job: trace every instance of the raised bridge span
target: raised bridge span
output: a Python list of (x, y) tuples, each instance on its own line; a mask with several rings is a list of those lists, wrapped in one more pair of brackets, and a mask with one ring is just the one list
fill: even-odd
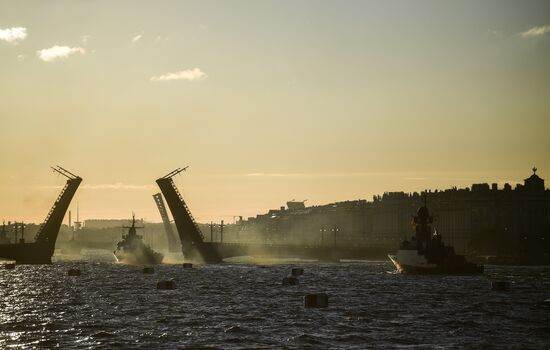
[(56, 242), (63, 219), (73, 197), (82, 181), (82, 178), (59, 166), (51, 168), (57, 173), (67, 178), (66, 183), (47, 215), (36, 234), (34, 242), (27, 242), (22, 238), (17, 242), (5, 244), (0, 244), (0, 258), (10, 260), (14, 260), (18, 264), (47, 264), (51, 263), (51, 258), (54, 252)]
[(156, 180), (172, 214), (181, 243), (181, 249), (186, 260), (191, 261), (209, 263), (221, 263), (223, 259), (232, 257), (257, 255), (290, 258), (298, 258), (331, 261), (347, 259), (386, 258), (387, 250), (380, 247), (352, 246), (309, 246), (251, 243), (233, 243), (207, 242), (204, 237), (190, 210), (173, 181), (173, 177), (188, 168), (179, 168)]

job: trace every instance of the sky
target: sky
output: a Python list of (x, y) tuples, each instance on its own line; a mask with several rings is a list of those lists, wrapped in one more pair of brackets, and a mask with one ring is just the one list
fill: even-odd
[(176, 168), (190, 165), (175, 181), (198, 221), (232, 222), (234, 216), (252, 216), (283, 205), (288, 200), (307, 200), (307, 206), (346, 200), (365, 199), (389, 191), (416, 191), (469, 186), (473, 183), (517, 183), (529, 176), (534, 165), (542, 178), (550, 178), (550, 1), (234, 1), (1, 1), (0, 8), (0, 219), (42, 222), (65, 180), (48, 168), (58, 164), (84, 178), (72, 204), (73, 214), (78, 200), (81, 219), (141, 217), (154, 222), (161, 221), (152, 196), (159, 191), (154, 180)]

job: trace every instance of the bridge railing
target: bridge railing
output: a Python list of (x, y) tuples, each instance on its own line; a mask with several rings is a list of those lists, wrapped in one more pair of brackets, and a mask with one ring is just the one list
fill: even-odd
[(181, 194), (172, 179), (170, 179), (170, 183), (173, 188), (175, 192), (178, 196), (194, 226), (201, 239), (201, 244), (205, 240), (204, 236), (192, 214)]

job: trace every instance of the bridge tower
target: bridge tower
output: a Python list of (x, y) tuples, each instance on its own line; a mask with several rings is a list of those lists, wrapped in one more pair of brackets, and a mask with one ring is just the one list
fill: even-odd
[(169, 252), (176, 252), (180, 250), (180, 247), (178, 247), (178, 243), (173, 230), (164, 202), (161, 192), (153, 195), (153, 197), (158, 208), (162, 219), (167, 237), (168, 244), (168, 248)]
[(156, 180), (157, 183), (166, 201), (174, 219), (181, 243), (183, 254), (186, 260), (208, 263), (218, 263), (222, 262), (221, 256), (213, 246), (209, 245), (204, 242), (204, 237), (199, 228), (188, 207), (172, 179), (174, 176), (186, 170), (188, 167), (183, 168), (179, 168)]

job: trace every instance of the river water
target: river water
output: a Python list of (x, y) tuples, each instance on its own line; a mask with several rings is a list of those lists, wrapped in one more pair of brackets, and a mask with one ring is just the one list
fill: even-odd
[[(196, 266), (186, 270), (179, 264), (157, 266), (152, 275), (142, 274), (142, 267), (123, 265), (110, 262), (74, 261), (41, 266), (18, 265), (15, 270), (0, 269), (0, 348), (33, 349), (37, 348), (90, 349), (291, 349), (442, 348), (487, 348), (548, 349), (550, 342), (550, 305), (543, 302), (550, 298), (550, 267), (507, 267), (487, 266), (483, 276), (415, 276), (396, 274), (390, 262), (350, 262), (323, 264), (308, 262), (287, 261), (261, 266), (244, 263)], [(325, 309), (304, 309), (303, 295), (323, 291), (329, 295), (329, 307)], [(298, 286), (282, 286), (281, 281), (295, 265), (305, 269)], [(505, 278), (512, 282), (510, 291), (498, 292), (490, 290), (490, 278)], [(156, 290), (156, 282), (172, 278), (176, 284), (175, 290)], [(82, 274), (78, 277), (69, 277), (66, 272), (71, 268), (79, 268)]]

